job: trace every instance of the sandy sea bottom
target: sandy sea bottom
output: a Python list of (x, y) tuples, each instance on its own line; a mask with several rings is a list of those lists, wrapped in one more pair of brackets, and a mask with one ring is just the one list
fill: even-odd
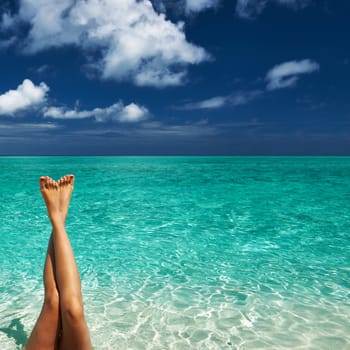
[(0, 158), (0, 343), (3, 350), (20, 349), (25, 343), (40, 311), (43, 296), (42, 271), (50, 228), (38, 189), (37, 178), (45, 173), (56, 178), (71, 172), (76, 175), (76, 184), (67, 226), (81, 274), (86, 315), (95, 349), (350, 349), (350, 343), (350, 224), (350, 158), (180, 157), (29, 157), (25, 158)]

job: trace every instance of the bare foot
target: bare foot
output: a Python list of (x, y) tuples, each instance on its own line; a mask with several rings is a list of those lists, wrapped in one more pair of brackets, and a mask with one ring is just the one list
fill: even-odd
[(59, 209), (60, 209), (63, 221), (64, 221), (65, 223), (68, 212), (69, 205), (71, 197), (74, 187), (74, 175), (67, 175), (59, 179), (58, 184), (60, 194), (59, 203)]
[(47, 209), (48, 215), (51, 221), (52, 222), (61, 219), (61, 215), (59, 207), (59, 202), (60, 194), (59, 190), (58, 185), (53, 179), (47, 176), (42, 176), (44, 177), (40, 177), (40, 190), (45, 202)]

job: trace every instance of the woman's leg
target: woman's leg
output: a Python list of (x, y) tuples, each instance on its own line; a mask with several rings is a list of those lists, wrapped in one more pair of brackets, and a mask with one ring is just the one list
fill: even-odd
[[(60, 349), (69, 350), (89, 350), (92, 348), (88, 328), (85, 320), (82, 299), (80, 277), (70, 242), (65, 229), (64, 221), (57, 211), (57, 206), (54, 192), (46, 191), (45, 196), (50, 219), (54, 228), (53, 235), (53, 243), (55, 258), (55, 274), (59, 292), (62, 327), (62, 336), (60, 340)], [(61, 206), (64, 203), (69, 203), (74, 183), (74, 178), (71, 174), (60, 179), (58, 183), (59, 196), (58, 200)]]
[[(45, 295), (44, 296), (44, 301), (41, 312), (30, 336), (26, 346), (27, 350), (42, 350), (56, 349), (60, 326), (59, 297), (55, 277), (55, 261), (53, 244), (52, 232), (49, 240), (43, 275)], [(40, 187), (50, 186), (46, 177), (42, 177), (40, 180)]]
[[(44, 270), (45, 299), (41, 313), (26, 346), (26, 350), (46, 350), (59, 348), (64, 350), (75, 349), (81, 349), (86, 350), (91, 349), (91, 342), (83, 311), (79, 274), (75, 262), (71, 246), (64, 226), (68, 211), (69, 203), (73, 189), (74, 181), (74, 177), (70, 175), (62, 178), (58, 184), (48, 177), (44, 177), (40, 178), (40, 189), (46, 204), (49, 217), (53, 227), (53, 231), (50, 238)], [(58, 259), (55, 258), (57, 253)], [(55, 246), (56, 241), (58, 247)]]

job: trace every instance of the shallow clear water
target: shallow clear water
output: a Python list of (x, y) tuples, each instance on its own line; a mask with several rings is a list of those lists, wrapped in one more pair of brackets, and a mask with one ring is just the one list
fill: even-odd
[(57, 179), (68, 172), (76, 174), (76, 183), (67, 227), (81, 274), (86, 315), (95, 349), (350, 349), (350, 158), (268, 157), (29, 157), (4, 158), (0, 160), (0, 342), (2, 350), (20, 348), (28, 337), (40, 310), (43, 294), (42, 271), (50, 229), (37, 181), (40, 175), (49, 175)]

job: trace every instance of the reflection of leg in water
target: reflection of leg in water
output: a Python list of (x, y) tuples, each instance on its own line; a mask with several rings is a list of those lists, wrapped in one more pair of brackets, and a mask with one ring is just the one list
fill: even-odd
[(68, 208), (74, 183), (74, 175), (69, 175), (60, 179), (57, 183), (48, 177), (40, 177), (40, 189), (46, 205), (49, 218), (51, 222), (53, 229), (50, 239), (44, 271), (45, 298), (41, 313), (27, 344), (27, 350), (53, 349), (76, 350), (87, 350), (91, 349), (90, 337), (84, 315), (79, 274), (70, 242), (65, 227), (65, 220), (68, 212)]
[(10, 338), (14, 339), (16, 344), (16, 345), (21, 346), (25, 345), (27, 338), (26, 332), (24, 331), (24, 327), (22, 323), (21, 322), (20, 318), (16, 318), (11, 321), (10, 325), (6, 328), (0, 328), (0, 331), (4, 333)]

